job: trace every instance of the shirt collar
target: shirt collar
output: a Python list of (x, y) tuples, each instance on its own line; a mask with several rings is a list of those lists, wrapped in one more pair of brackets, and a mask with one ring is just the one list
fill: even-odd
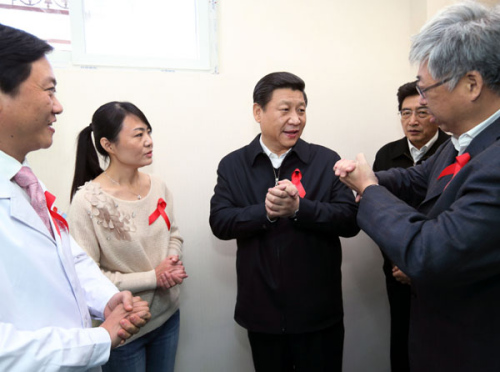
[(439, 129), (432, 138), (423, 146), (419, 149), (413, 145), (409, 139), (407, 137), (407, 140), (411, 155), (413, 159), (415, 164), (422, 158), (425, 154), (434, 144), (437, 140), (439, 135)]
[(273, 167), (277, 169), (280, 168), (283, 161), (286, 156), (291, 150), (291, 148), (281, 155), (278, 156), (278, 155), (274, 153), (263, 143), (262, 136), (260, 136), (259, 142), (264, 152), (270, 159), (273, 165)]
[(454, 136), (450, 137), (452, 142), (459, 155), (463, 154), (467, 148), (474, 138), (490, 125), (497, 119), (500, 117), (500, 110), (499, 110), (488, 118), (468, 131), (464, 133), (457, 138)]
[[(260, 143), (260, 139), (261, 133), (255, 137), (255, 139), (246, 147), (245, 156), (249, 164), (254, 164), (256, 160), (259, 155), (267, 156), (264, 151)], [(291, 149), (291, 153), (296, 154), (301, 161), (306, 164), (309, 163), (310, 155), (310, 150), (307, 142), (301, 139), (299, 139), (295, 145)]]
[(11, 180), (19, 171), (23, 165), (29, 166), (26, 159), (24, 160), (22, 164), (12, 157), (4, 152), (0, 150), (0, 175), (5, 179)]

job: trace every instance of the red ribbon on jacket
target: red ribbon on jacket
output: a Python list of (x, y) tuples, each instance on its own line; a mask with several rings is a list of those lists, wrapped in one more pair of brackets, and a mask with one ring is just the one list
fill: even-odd
[(301, 182), (302, 176), (301, 172), (298, 168), (294, 170), (292, 174), (292, 178), (291, 182), (295, 185), (299, 193), (299, 195), (302, 199), (306, 194), (306, 192)]
[(470, 158), (471, 158), (469, 153), (465, 153), (456, 157), (456, 162), (448, 166), (442, 171), (438, 177), (438, 179), (444, 176), (452, 174), (452, 177), (448, 183), (445, 187), (446, 188), (451, 181), (460, 170), (469, 162)]
[(58, 222), (62, 225), (65, 226), (67, 231), (69, 231), (69, 227), (67, 222), (62, 215), (61, 215), (57, 212), (57, 208), (55, 207), (52, 208), (54, 202), (56, 198), (54, 195), (47, 191), (44, 192), (47, 204), (47, 207), (49, 211), (51, 218), (52, 218), (58, 234), (61, 238), (61, 235)]
[(451, 174), (453, 174), (452, 178), (467, 164), (470, 159), (471, 158), (469, 153), (465, 153), (456, 157), (456, 162), (448, 166), (442, 171), (438, 177), (438, 179), (444, 176)]
[(169, 231), (170, 229), (170, 222), (165, 210), (167, 204), (166, 203), (162, 198), (159, 198), (158, 201), (157, 205), (157, 209), (149, 216), (149, 225), (156, 221), (157, 218), (161, 215), (164, 219), (167, 225)]

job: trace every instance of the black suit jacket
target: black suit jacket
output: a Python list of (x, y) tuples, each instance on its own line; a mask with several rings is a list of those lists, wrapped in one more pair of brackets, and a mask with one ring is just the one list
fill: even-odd
[[(378, 171), (386, 170), (397, 167), (406, 168), (410, 167), (414, 165), (413, 159), (410, 152), (407, 138), (404, 137), (396, 141), (391, 142), (385, 145), (377, 152), (373, 166), (373, 170), (377, 172)], [(443, 144), (450, 136), (438, 128), (438, 137), (436, 141), (420, 160), (417, 164), (419, 164), (427, 159), (434, 154), (441, 144)]]
[[(358, 224), (411, 279), (417, 298), (412, 304), (410, 336), (410, 359), (412, 371), (495, 372), (500, 371), (500, 360), (498, 353), (500, 341), (500, 118), (480, 133), (466, 149), (472, 158), (451, 181), (451, 175), (437, 179), (443, 169), (455, 161), (456, 152), (451, 141), (440, 147), (432, 157), (420, 165), (406, 169), (399, 168), (377, 173), (381, 187), (373, 186), (366, 189), (359, 205)], [(409, 205), (419, 205), (415, 209)]]

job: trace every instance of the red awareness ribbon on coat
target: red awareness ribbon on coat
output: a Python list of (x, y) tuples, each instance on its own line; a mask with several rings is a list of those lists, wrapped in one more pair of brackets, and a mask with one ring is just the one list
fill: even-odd
[(164, 219), (167, 225), (168, 230), (170, 230), (170, 226), (171, 226), (169, 219), (165, 211), (166, 205), (167, 205), (163, 198), (159, 198), (158, 201), (157, 205), (157, 209), (149, 216), (149, 225), (156, 221), (157, 218), (161, 215)]
[(438, 177), (438, 179), (439, 179), (444, 176), (452, 174), (452, 177), (448, 183), (445, 187), (446, 188), (451, 181), (455, 176), (469, 161), (471, 157), (469, 153), (465, 153), (456, 157), (456, 162), (448, 166), (442, 171)]
[(298, 168), (294, 170), (292, 174), (292, 185), (293, 183), (296, 187), (299, 193), (299, 195), (302, 199), (306, 194), (306, 192), (301, 182), (302, 176), (301, 172)]
[(59, 230), (59, 224), (60, 224), (65, 227), (67, 231), (69, 231), (69, 227), (67, 222), (62, 215), (61, 215), (57, 212), (57, 208), (55, 206), (53, 207), (54, 202), (56, 198), (54, 195), (47, 191), (44, 192), (47, 204), (47, 207), (49, 211), (51, 218), (52, 218), (58, 234), (61, 238), (60, 228)]

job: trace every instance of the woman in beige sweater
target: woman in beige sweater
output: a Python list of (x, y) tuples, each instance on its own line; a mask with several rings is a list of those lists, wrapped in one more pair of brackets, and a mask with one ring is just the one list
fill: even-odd
[[(156, 177), (140, 172), (139, 168), (152, 163), (153, 143), (151, 136), (151, 126), (143, 113), (133, 104), (126, 102), (111, 102), (102, 106), (94, 113), (91, 124), (79, 134), (74, 180), (71, 191), (72, 203), (68, 217), (72, 236), (98, 264), (105, 275), (121, 290), (128, 290), (148, 301), (152, 317), (148, 324), (122, 347), (112, 350), (108, 363), (103, 366), (103, 371), (173, 371), (179, 331), (179, 285), (187, 276), (181, 258), (183, 241), (174, 217), (172, 195), (164, 183)], [(109, 160), (109, 165), (105, 171), (100, 168), (97, 152)], [(95, 137), (92, 143), (92, 131)]]

